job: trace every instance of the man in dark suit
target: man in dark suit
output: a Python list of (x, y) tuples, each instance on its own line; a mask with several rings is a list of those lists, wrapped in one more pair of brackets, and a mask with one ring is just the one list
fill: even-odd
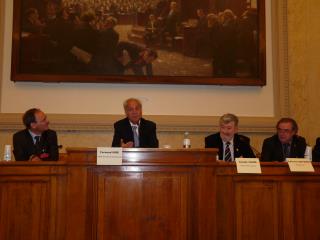
[(141, 102), (137, 99), (133, 98), (129, 98), (123, 103), (125, 113), (127, 117), (121, 120), (117, 121), (114, 125), (114, 135), (112, 143), (112, 147), (122, 147), (126, 148), (135, 147), (152, 148), (156, 148), (159, 146), (158, 141), (156, 134), (156, 125), (154, 122), (146, 120), (142, 117), (142, 106)]
[(320, 138), (318, 138), (317, 137), (316, 144), (313, 149), (313, 153), (312, 160), (318, 162), (320, 161)]
[(171, 1), (170, 4), (170, 9), (168, 15), (166, 16), (165, 23), (165, 27), (164, 31), (169, 33), (169, 34), (172, 38), (177, 35), (177, 28), (179, 24), (180, 20), (180, 15), (178, 11), (178, 7), (177, 2), (173, 1)]
[(96, 73), (107, 74), (118, 74), (116, 68), (117, 66), (114, 58), (119, 40), (119, 33), (114, 29), (117, 23), (117, 19), (111, 16), (109, 16), (103, 23), (101, 27), (102, 28), (98, 35), (97, 52), (93, 57), (93, 66)]
[(230, 162), (235, 160), (235, 158), (243, 157), (248, 158), (254, 158), (255, 156), (250, 146), (250, 139), (245, 136), (237, 134), (238, 130), (238, 121), (239, 123), (238, 117), (233, 114), (227, 114), (221, 115), (219, 122), (220, 128), (220, 132), (210, 135), (205, 138), (205, 148), (219, 148), (219, 160), (231, 161)]
[(131, 70), (137, 76), (142, 76), (144, 75), (149, 76), (153, 76), (153, 68), (152, 63), (158, 56), (157, 52), (153, 49), (143, 47), (133, 43), (125, 41), (120, 41), (117, 47), (116, 53), (116, 57), (118, 64), (118, 70), (119, 74), (125, 74), (125, 70)]
[(26, 129), (19, 131), (13, 135), (13, 151), (16, 161), (24, 161), (31, 160), (29, 161), (52, 160), (58, 160), (59, 157), (57, 140), (57, 136), (55, 131), (48, 129), (49, 122), (45, 114), (41, 110), (36, 108), (32, 108), (25, 112), (23, 116), (23, 122), (26, 127)]
[(295, 120), (291, 118), (283, 118), (278, 121), (276, 126), (277, 130), (277, 134), (276, 134), (271, 137), (264, 140), (262, 150), (261, 157), (261, 161), (284, 161), (288, 158), (304, 158), (306, 147), (306, 142), (305, 138), (297, 135), (298, 126)]

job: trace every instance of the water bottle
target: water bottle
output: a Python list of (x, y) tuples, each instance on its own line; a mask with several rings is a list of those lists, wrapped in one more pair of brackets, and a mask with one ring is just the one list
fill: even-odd
[(184, 135), (183, 144), (183, 148), (191, 148), (191, 142), (189, 136), (189, 132), (185, 132)]
[(312, 161), (312, 150), (311, 146), (308, 146), (307, 144), (305, 151), (304, 158)]
[(7, 161), (11, 161), (11, 145), (5, 145), (4, 152), (4, 160)]

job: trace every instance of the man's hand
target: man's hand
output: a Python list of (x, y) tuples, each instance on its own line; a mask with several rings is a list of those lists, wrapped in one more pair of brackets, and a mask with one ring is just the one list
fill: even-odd
[(131, 141), (130, 141), (126, 143), (123, 142), (123, 139), (121, 139), (121, 147), (124, 148), (130, 148), (134, 146), (134, 143)]
[(31, 156), (29, 161), (41, 161), (41, 160), (37, 155), (33, 155)]

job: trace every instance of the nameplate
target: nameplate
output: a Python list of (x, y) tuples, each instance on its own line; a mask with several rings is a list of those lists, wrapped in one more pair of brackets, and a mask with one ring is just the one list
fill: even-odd
[(286, 161), (288, 162), (289, 168), (291, 172), (314, 172), (314, 167), (313, 169), (312, 162), (310, 160), (303, 158), (287, 158)]
[(107, 147), (97, 147), (97, 165), (122, 165), (122, 148), (118, 147), (113, 148)]
[(236, 158), (235, 160), (237, 168), (237, 172), (240, 173), (246, 173), (257, 174), (261, 174), (261, 169), (260, 162), (258, 158)]

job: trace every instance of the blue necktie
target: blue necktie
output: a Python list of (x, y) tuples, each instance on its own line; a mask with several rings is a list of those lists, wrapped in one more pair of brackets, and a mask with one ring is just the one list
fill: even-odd
[(287, 144), (283, 144), (283, 152), (284, 158), (288, 158), (290, 155), (290, 144), (286, 143)]
[(132, 126), (133, 133), (134, 139), (134, 147), (139, 147), (139, 137), (137, 131), (137, 126)]

